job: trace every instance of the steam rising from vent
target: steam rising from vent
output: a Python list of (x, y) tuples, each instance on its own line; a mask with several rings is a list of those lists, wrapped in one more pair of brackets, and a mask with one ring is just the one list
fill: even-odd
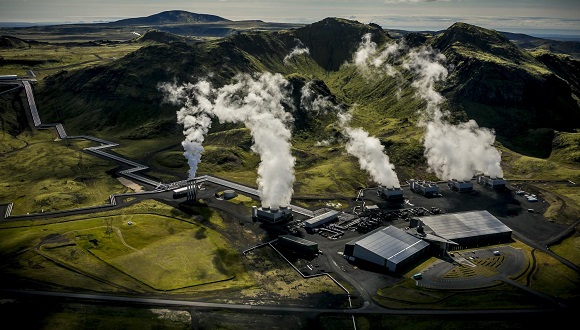
[(406, 47), (404, 43), (394, 43), (379, 51), (376, 43), (371, 40), (371, 33), (363, 35), (362, 40), (358, 48), (353, 57), (353, 62), (361, 72), (364, 75), (368, 78), (380, 76), (386, 74), (390, 76), (395, 76), (398, 72), (395, 67), (389, 64), (387, 60), (397, 57)]
[(183, 125), (185, 138), (182, 144), (184, 150), (184, 154), (189, 164), (188, 178), (194, 178), (204, 149), (202, 145), (206, 134), (211, 126), (211, 120), (207, 113), (205, 113), (198, 107), (193, 106), (192, 99), (202, 91), (207, 91), (209, 88), (209, 84), (203, 81), (194, 85), (188, 84), (181, 86), (174, 84), (165, 83), (158, 86), (165, 94), (165, 101), (170, 103), (177, 104), (184, 102), (183, 106), (177, 113), (177, 122)]
[(283, 62), (286, 65), (288, 65), (290, 61), (293, 57), (310, 53), (308, 48), (298, 39), (294, 39), (297, 43), (297, 45), (289, 54), (284, 57)]
[(184, 86), (166, 85), (163, 89), (167, 91), (167, 99), (181, 99), (185, 105), (180, 111), (188, 120), (182, 121), (193, 128), (188, 136), (195, 136), (201, 144), (209, 126), (211, 116), (215, 117), (222, 123), (243, 123), (251, 132), (253, 139), (252, 150), (260, 155), (261, 161), (258, 168), (258, 188), (263, 206), (277, 208), (281, 205), (288, 205), (293, 194), (294, 172), (295, 158), (290, 154), (291, 146), (289, 141), (291, 137), (290, 125), (293, 119), (291, 115), (285, 111), (285, 107), (291, 107), (291, 88), (288, 81), (279, 74), (263, 73), (252, 76), (245, 74), (240, 74), (235, 77), (233, 83), (219, 88), (213, 88), (210, 82), (202, 81), (194, 85), (190, 84)]
[(314, 91), (313, 86), (314, 85), (313, 81), (308, 81), (301, 89), (301, 98), (300, 103), (302, 108), (310, 112), (315, 112), (317, 115), (321, 113), (326, 113), (330, 109), (334, 108), (335, 106), (328, 97), (320, 95)]
[(349, 125), (351, 118), (351, 113), (342, 113), (338, 116), (340, 126), (347, 137), (348, 141), (346, 145), (346, 149), (348, 153), (358, 158), (361, 169), (365, 170), (370, 174), (374, 181), (383, 186), (400, 188), (399, 180), (394, 170), (394, 165), (391, 164), (389, 158), (384, 152), (384, 147), (377, 138), (371, 136), (361, 128), (351, 128)]
[(492, 130), (480, 127), (473, 120), (457, 125), (450, 124), (446, 119), (448, 113), (442, 111), (439, 106), (444, 100), (443, 96), (435, 91), (435, 83), (445, 79), (448, 73), (441, 63), (445, 60), (444, 56), (429, 48), (422, 48), (410, 52), (407, 60), (404, 64), (404, 68), (412, 71), (418, 76), (412, 85), (417, 89), (417, 95), (427, 102), (426, 112), (419, 124), (425, 128), (424, 142), (425, 154), (430, 170), (436, 174), (440, 179), (446, 180), (450, 179), (469, 180), (479, 172), (495, 177), (503, 177), (503, 172), (500, 165), (501, 159), (501, 154), (493, 145), (496, 136)]
[[(381, 185), (389, 187), (400, 187), (400, 183), (388, 156), (384, 152), (384, 148), (376, 137), (371, 136), (361, 128), (351, 128), (350, 123), (352, 116), (342, 105), (336, 104), (327, 97), (324, 97), (314, 91), (312, 80), (301, 88), (301, 107), (308, 111), (316, 112), (318, 114), (326, 114), (330, 112), (336, 113), (339, 127), (348, 140), (345, 147), (347, 152), (358, 159), (361, 168), (369, 173), (374, 181)], [(315, 146), (327, 146), (332, 142), (328, 140), (316, 142)]]

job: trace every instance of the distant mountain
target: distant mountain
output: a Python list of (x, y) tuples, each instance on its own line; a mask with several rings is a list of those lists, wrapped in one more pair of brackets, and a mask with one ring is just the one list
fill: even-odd
[(576, 41), (559, 41), (535, 37), (524, 34), (520, 34), (505, 32), (500, 33), (519, 47), (529, 50), (541, 49), (556, 53), (568, 54), (580, 60), (580, 42)]
[(156, 25), (173, 24), (196, 23), (206, 23), (225, 22), (229, 22), (230, 20), (217, 16), (213, 15), (192, 13), (187, 11), (175, 10), (167, 11), (145, 17), (124, 19), (113, 22), (107, 23), (109, 25), (119, 26), (136, 25)]

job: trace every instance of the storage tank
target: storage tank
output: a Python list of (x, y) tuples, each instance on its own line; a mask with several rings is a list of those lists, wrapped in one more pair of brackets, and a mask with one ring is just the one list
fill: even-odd
[(226, 199), (231, 199), (236, 197), (237, 195), (234, 190), (225, 190), (223, 193), (223, 198)]

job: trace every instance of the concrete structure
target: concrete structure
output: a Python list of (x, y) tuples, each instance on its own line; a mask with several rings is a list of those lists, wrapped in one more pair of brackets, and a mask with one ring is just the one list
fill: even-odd
[(399, 202), (400, 202), (404, 201), (403, 192), (403, 190), (399, 187), (393, 187), (389, 188), (387, 187), (379, 186), (377, 192), (379, 197), (380, 197), (388, 201)]
[(448, 181), (448, 185), (450, 189), (459, 192), (469, 192), (473, 191), (473, 183), (470, 181), (464, 181), (453, 179)]
[(301, 254), (308, 255), (313, 255), (318, 254), (319, 250), (318, 247), (318, 243), (313, 242), (302, 238), (290, 235), (282, 235), (278, 237), (277, 245), (282, 248)]
[(454, 250), (480, 246), (507, 243), (512, 241), (511, 236), (512, 230), (487, 211), (482, 211), (475, 211), (456, 213), (443, 214), (423, 217), (418, 217), (419, 222), (425, 225), (424, 231), (425, 235), (432, 235), (454, 243), (442, 247), (446, 250), (450, 248)]
[(337, 219), (340, 212), (335, 210), (331, 210), (327, 212), (314, 217), (310, 219), (305, 221), (305, 228), (308, 232), (312, 232), (316, 228)]
[(278, 209), (272, 209), (268, 207), (253, 208), (252, 213), (253, 218), (257, 220), (263, 221), (271, 223), (275, 223), (291, 219), (293, 216), (292, 209), (287, 206), (282, 206)]
[(439, 192), (439, 186), (435, 183), (430, 181), (426, 181), (418, 180), (411, 179), (410, 181), (409, 179), (409, 184), (411, 191), (422, 195), (427, 197), (431, 197), (438, 196)]
[(429, 252), (429, 244), (421, 239), (413, 236), (402, 230), (392, 226), (390, 226), (372, 232), (345, 244), (344, 257), (353, 262), (369, 263), (383, 267), (392, 272), (400, 271), (413, 264)]
[(496, 178), (488, 176), (483, 175), (479, 175), (478, 177), (477, 175), (477, 181), (480, 185), (488, 187), (495, 189), (504, 189), (506, 186), (506, 181), (502, 178)]

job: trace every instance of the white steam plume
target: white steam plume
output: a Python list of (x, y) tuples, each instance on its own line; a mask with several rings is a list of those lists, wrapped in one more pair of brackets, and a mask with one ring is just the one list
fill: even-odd
[(348, 140), (346, 147), (348, 153), (358, 158), (361, 169), (365, 170), (370, 174), (374, 181), (383, 186), (399, 188), (400, 186), (399, 180), (394, 170), (394, 165), (390, 163), (389, 157), (384, 152), (384, 147), (377, 138), (369, 135), (366, 131), (361, 128), (351, 128), (349, 125), (351, 118), (350, 113), (340, 113), (338, 122), (342, 129), (343, 133), (347, 136)]
[(177, 122), (183, 125), (185, 138), (182, 144), (184, 150), (184, 154), (189, 164), (188, 178), (194, 178), (204, 149), (202, 145), (206, 134), (211, 126), (211, 120), (208, 114), (203, 112), (201, 108), (192, 104), (192, 99), (194, 99), (196, 94), (209, 88), (208, 84), (202, 81), (196, 84), (187, 84), (180, 86), (175, 84), (163, 83), (157, 87), (165, 93), (165, 101), (175, 104), (183, 104), (182, 108), (177, 112)]
[(311, 112), (315, 112), (317, 115), (321, 113), (325, 114), (328, 110), (335, 108), (335, 106), (329, 98), (329, 97), (318, 94), (313, 88), (314, 82), (309, 80), (301, 89), (301, 98), (300, 103), (301, 107), (307, 111)]
[(242, 123), (251, 131), (254, 143), (251, 149), (260, 155), (261, 161), (259, 165), (257, 182), (262, 204), (274, 208), (289, 204), (293, 193), (295, 159), (291, 154), (291, 131), (289, 127), (293, 119), (291, 115), (284, 110), (284, 104), (291, 105), (290, 84), (280, 74), (262, 73), (253, 77), (246, 74), (237, 75), (234, 79), (234, 83), (218, 88), (209, 88), (199, 91), (196, 96), (200, 110), (218, 118), (219, 122)]
[(480, 172), (493, 177), (503, 177), (503, 172), (501, 168), (501, 154), (493, 145), (496, 137), (491, 129), (481, 128), (473, 120), (457, 125), (450, 124), (446, 119), (448, 113), (442, 111), (439, 106), (444, 100), (443, 96), (435, 90), (435, 83), (445, 79), (448, 73), (441, 63), (446, 58), (432, 49), (424, 47), (410, 52), (407, 60), (404, 64), (404, 68), (414, 71), (418, 78), (411, 84), (416, 88), (418, 96), (425, 100), (427, 104), (425, 113), (420, 123), (425, 129), (424, 141), (425, 153), (430, 170), (443, 180), (453, 179), (464, 180), (469, 180), (476, 174)]
[(290, 61), (293, 57), (310, 53), (308, 48), (298, 39), (294, 40), (298, 43), (297, 45), (289, 54), (284, 57), (283, 62), (286, 65), (288, 65)]
[(388, 63), (389, 59), (394, 58), (399, 55), (400, 52), (407, 48), (403, 42), (390, 44), (385, 48), (383, 50), (379, 51), (377, 44), (371, 40), (371, 33), (363, 35), (362, 40), (358, 48), (353, 57), (353, 63), (366, 78), (379, 77), (384, 75), (393, 76), (398, 74), (396, 68)]
[[(358, 159), (361, 169), (367, 171), (375, 182), (381, 185), (389, 187), (400, 187), (400, 183), (388, 156), (384, 152), (384, 148), (376, 137), (371, 136), (361, 128), (351, 128), (350, 123), (352, 116), (342, 105), (334, 104), (328, 97), (324, 97), (316, 93), (312, 87), (314, 82), (310, 81), (301, 88), (301, 107), (308, 111), (325, 114), (329, 112), (337, 113), (338, 124), (341, 130), (348, 140), (345, 147), (347, 152)], [(325, 146), (330, 144), (330, 140), (316, 142), (315, 146)]]

